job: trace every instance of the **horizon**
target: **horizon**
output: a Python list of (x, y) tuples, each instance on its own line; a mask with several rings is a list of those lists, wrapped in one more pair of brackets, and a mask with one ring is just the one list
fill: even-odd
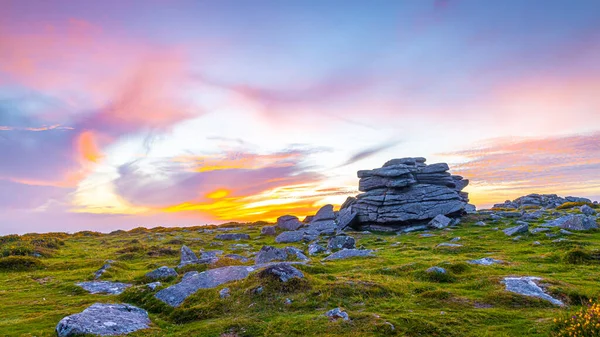
[(0, 235), (45, 232), (109, 231), (139, 227), (197, 226), (230, 222), (272, 221), (284, 214), (306, 217), (327, 203), (337, 207), (349, 196), (358, 194), (357, 170), (378, 168), (392, 158), (425, 157), (428, 164), (447, 162), (451, 172), (471, 180), (466, 190), (473, 204), (482, 209), (532, 193), (600, 199), (600, 21), (600, 1), (520, 1), (486, 2), (465, 0), (383, 1), (372, 7), (360, 1), (247, 2), (233, 1), (206, 2), (154, 0), (92, 3), (72, 1), (8, 1), (0, 17), (0, 48), (9, 52), (0, 55)]

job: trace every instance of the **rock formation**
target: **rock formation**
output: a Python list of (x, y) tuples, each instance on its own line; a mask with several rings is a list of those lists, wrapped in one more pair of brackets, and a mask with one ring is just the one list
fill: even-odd
[(559, 196), (555, 194), (530, 194), (525, 196), (520, 197), (512, 201), (506, 200), (504, 203), (496, 204), (492, 207), (495, 208), (518, 209), (528, 206), (537, 206), (547, 208), (555, 208), (567, 202), (582, 202), (591, 203), (591, 200), (586, 198), (576, 197), (569, 196), (564, 198)]
[(346, 201), (342, 207), (340, 213), (348, 208), (357, 214), (358, 225), (353, 226), (368, 229), (383, 230), (390, 229), (396, 230), (407, 226), (421, 223), (426, 224), (438, 215), (456, 217), (463, 214), (468, 204), (468, 194), (462, 191), (468, 184), (468, 180), (462, 177), (448, 173), (449, 168), (447, 164), (442, 163), (427, 165), (424, 158), (403, 158), (391, 160), (384, 164), (382, 168), (358, 171), (359, 183), (359, 190), (364, 193), (358, 195), (355, 199)]
[(109, 304), (95, 303), (80, 313), (68, 316), (62, 319), (58, 324), (56, 328), (56, 332), (59, 337), (63, 337), (87, 335), (111, 336), (120, 335), (124, 335), (135, 331), (149, 328), (151, 322), (146, 311), (137, 307), (126, 304)]

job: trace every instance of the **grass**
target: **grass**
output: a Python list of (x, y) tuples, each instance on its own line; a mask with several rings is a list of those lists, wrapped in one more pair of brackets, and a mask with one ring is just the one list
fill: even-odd
[[(482, 217), (478, 215), (465, 218), (459, 226), (449, 230), (432, 231), (434, 237), (420, 237), (418, 232), (404, 235), (351, 233), (359, 246), (376, 251), (375, 257), (323, 262), (323, 255), (311, 257), (309, 264), (298, 266), (306, 277), (283, 285), (277, 279), (261, 278), (257, 272), (246, 279), (199, 291), (177, 308), (170, 308), (154, 298), (154, 292), (143, 286), (146, 273), (164, 265), (175, 267), (179, 262), (179, 248), (183, 243), (196, 252), (216, 249), (249, 257), (264, 245), (286, 247), (274, 242), (274, 237), (259, 237), (261, 224), (245, 224), (239, 232), (250, 234), (251, 240), (225, 241), (220, 246), (213, 243), (213, 237), (221, 232), (213, 227), (137, 229), (103, 234), (94, 232), (0, 237), (0, 251), (9, 250), (8, 256), (0, 259), (0, 336), (55, 336), (54, 328), (62, 317), (79, 312), (95, 302), (126, 302), (148, 309), (153, 324), (151, 329), (137, 332), (130, 336), (407, 336), (549, 336), (556, 330), (554, 318), (563, 317), (600, 296), (597, 279), (600, 274), (600, 260), (596, 259), (600, 245), (600, 231), (577, 232), (562, 243), (555, 243), (543, 233), (523, 235), (517, 242), (495, 229), (514, 226), (513, 220), (490, 221), (487, 227), (474, 226)], [(506, 292), (500, 282), (504, 276), (541, 276), (549, 293), (569, 304), (566, 308), (556, 307), (544, 301)], [(115, 261), (101, 279), (138, 284), (119, 296), (91, 295), (73, 284), (93, 278), (93, 273), (109, 259)], [(177, 279), (164, 282), (163, 287), (176, 283), (186, 271), (242, 264), (236, 260), (223, 258), (220, 262), (207, 266), (190, 266), (183, 269)], [(339, 306), (350, 315), (351, 321), (330, 321), (323, 313)], [(491, 257), (508, 262), (500, 265), (486, 266), (469, 265), (466, 261), (484, 257)], [(462, 247), (449, 249), (436, 248), (437, 244), (448, 241), (459, 236)], [(434, 265), (448, 270), (444, 276), (424, 272)], [(229, 287), (231, 296), (221, 300), (219, 290)], [(22, 254), (12, 248), (20, 245), (34, 248)], [(307, 250), (307, 244), (297, 243), (291, 245)], [(207, 234), (205, 228), (215, 231)], [(45, 253), (32, 257), (38, 251)], [(254, 291), (263, 286), (263, 292)]]

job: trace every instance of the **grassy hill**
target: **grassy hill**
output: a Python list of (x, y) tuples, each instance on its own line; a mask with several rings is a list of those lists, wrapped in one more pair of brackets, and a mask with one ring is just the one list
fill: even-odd
[[(483, 215), (470, 215), (454, 228), (429, 232), (432, 237), (423, 237), (421, 232), (403, 234), (348, 232), (357, 239), (357, 247), (376, 250), (375, 256), (335, 261), (322, 261), (325, 255), (311, 256), (308, 264), (295, 266), (305, 274), (304, 279), (286, 284), (261, 280), (256, 275), (212, 289), (200, 290), (179, 307), (172, 309), (153, 298), (154, 292), (144, 286), (146, 273), (164, 265), (175, 267), (179, 262), (179, 249), (184, 244), (196, 251), (217, 249), (250, 257), (264, 245), (280, 247), (293, 246), (306, 250), (307, 243), (277, 244), (272, 236), (259, 236), (262, 223), (239, 224), (237, 233), (248, 233), (252, 239), (239, 241), (218, 241), (213, 238), (222, 231), (212, 226), (213, 232), (204, 232), (207, 227), (140, 229), (105, 234), (82, 232), (71, 235), (59, 234), (0, 237), (0, 252), (6, 257), (0, 258), (0, 336), (55, 336), (54, 327), (63, 317), (80, 312), (93, 303), (131, 303), (149, 311), (153, 327), (129, 336), (460, 336), (549, 336), (555, 328), (554, 318), (564, 317), (600, 294), (599, 279), (600, 231), (577, 232), (569, 236), (548, 237), (546, 233), (526, 234), (516, 241), (500, 230), (514, 225), (513, 220), (490, 221)], [(542, 300), (507, 292), (500, 281), (507, 276), (537, 276), (543, 278), (547, 293), (567, 303), (567, 307), (561, 308)], [(138, 284), (119, 296), (88, 294), (74, 283), (93, 279), (94, 272), (109, 259), (116, 261), (101, 279)], [(179, 278), (188, 271), (243, 263), (223, 257), (213, 265), (192, 265), (179, 272)], [(322, 314), (336, 307), (341, 307), (350, 315), (350, 321), (332, 321)], [(484, 257), (504, 260), (506, 264), (487, 266), (471, 265), (465, 261)], [(441, 266), (449, 272), (445, 277), (432, 276), (424, 271), (433, 266)], [(462, 247), (449, 248), (436, 246), (458, 237)], [(231, 297), (221, 299), (218, 291), (225, 287), (231, 288)], [(566, 242), (552, 242), (559, 237), (566, 237)], [(163, 287), (176, 283), (176, 279), (163, 283)], [(261, 294), (252, 290), (260, 286), (265, 290)], [(488, 226), (475, 226), (482, 219)], [(558, 234), (558, 228), (553, 228), (550, 233)]]

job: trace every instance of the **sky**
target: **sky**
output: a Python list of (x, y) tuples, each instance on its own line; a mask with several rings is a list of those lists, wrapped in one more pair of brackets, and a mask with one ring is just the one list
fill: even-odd
[(232, 221), (274, 220), (282, 214), (309, 215), (328, 202), (337, 205), (358, 192), (356, 170), (377, 168), (389, 159), (416, 156), (426, 157), (429, 163), (448, 162), (452, 172), (468, 178), (471, 201), (480, 208), (533, 192), (600, 198), (600, 1), (505, 0), (501, 1), (458, 0), (292, 1), (252, 0), (187, 1), (165, 0), (124, 1), (2, 0), (0, 15), (0, 234), (35, 232), (94, 230), (103, 232), (137, 227), (202, 225)]

